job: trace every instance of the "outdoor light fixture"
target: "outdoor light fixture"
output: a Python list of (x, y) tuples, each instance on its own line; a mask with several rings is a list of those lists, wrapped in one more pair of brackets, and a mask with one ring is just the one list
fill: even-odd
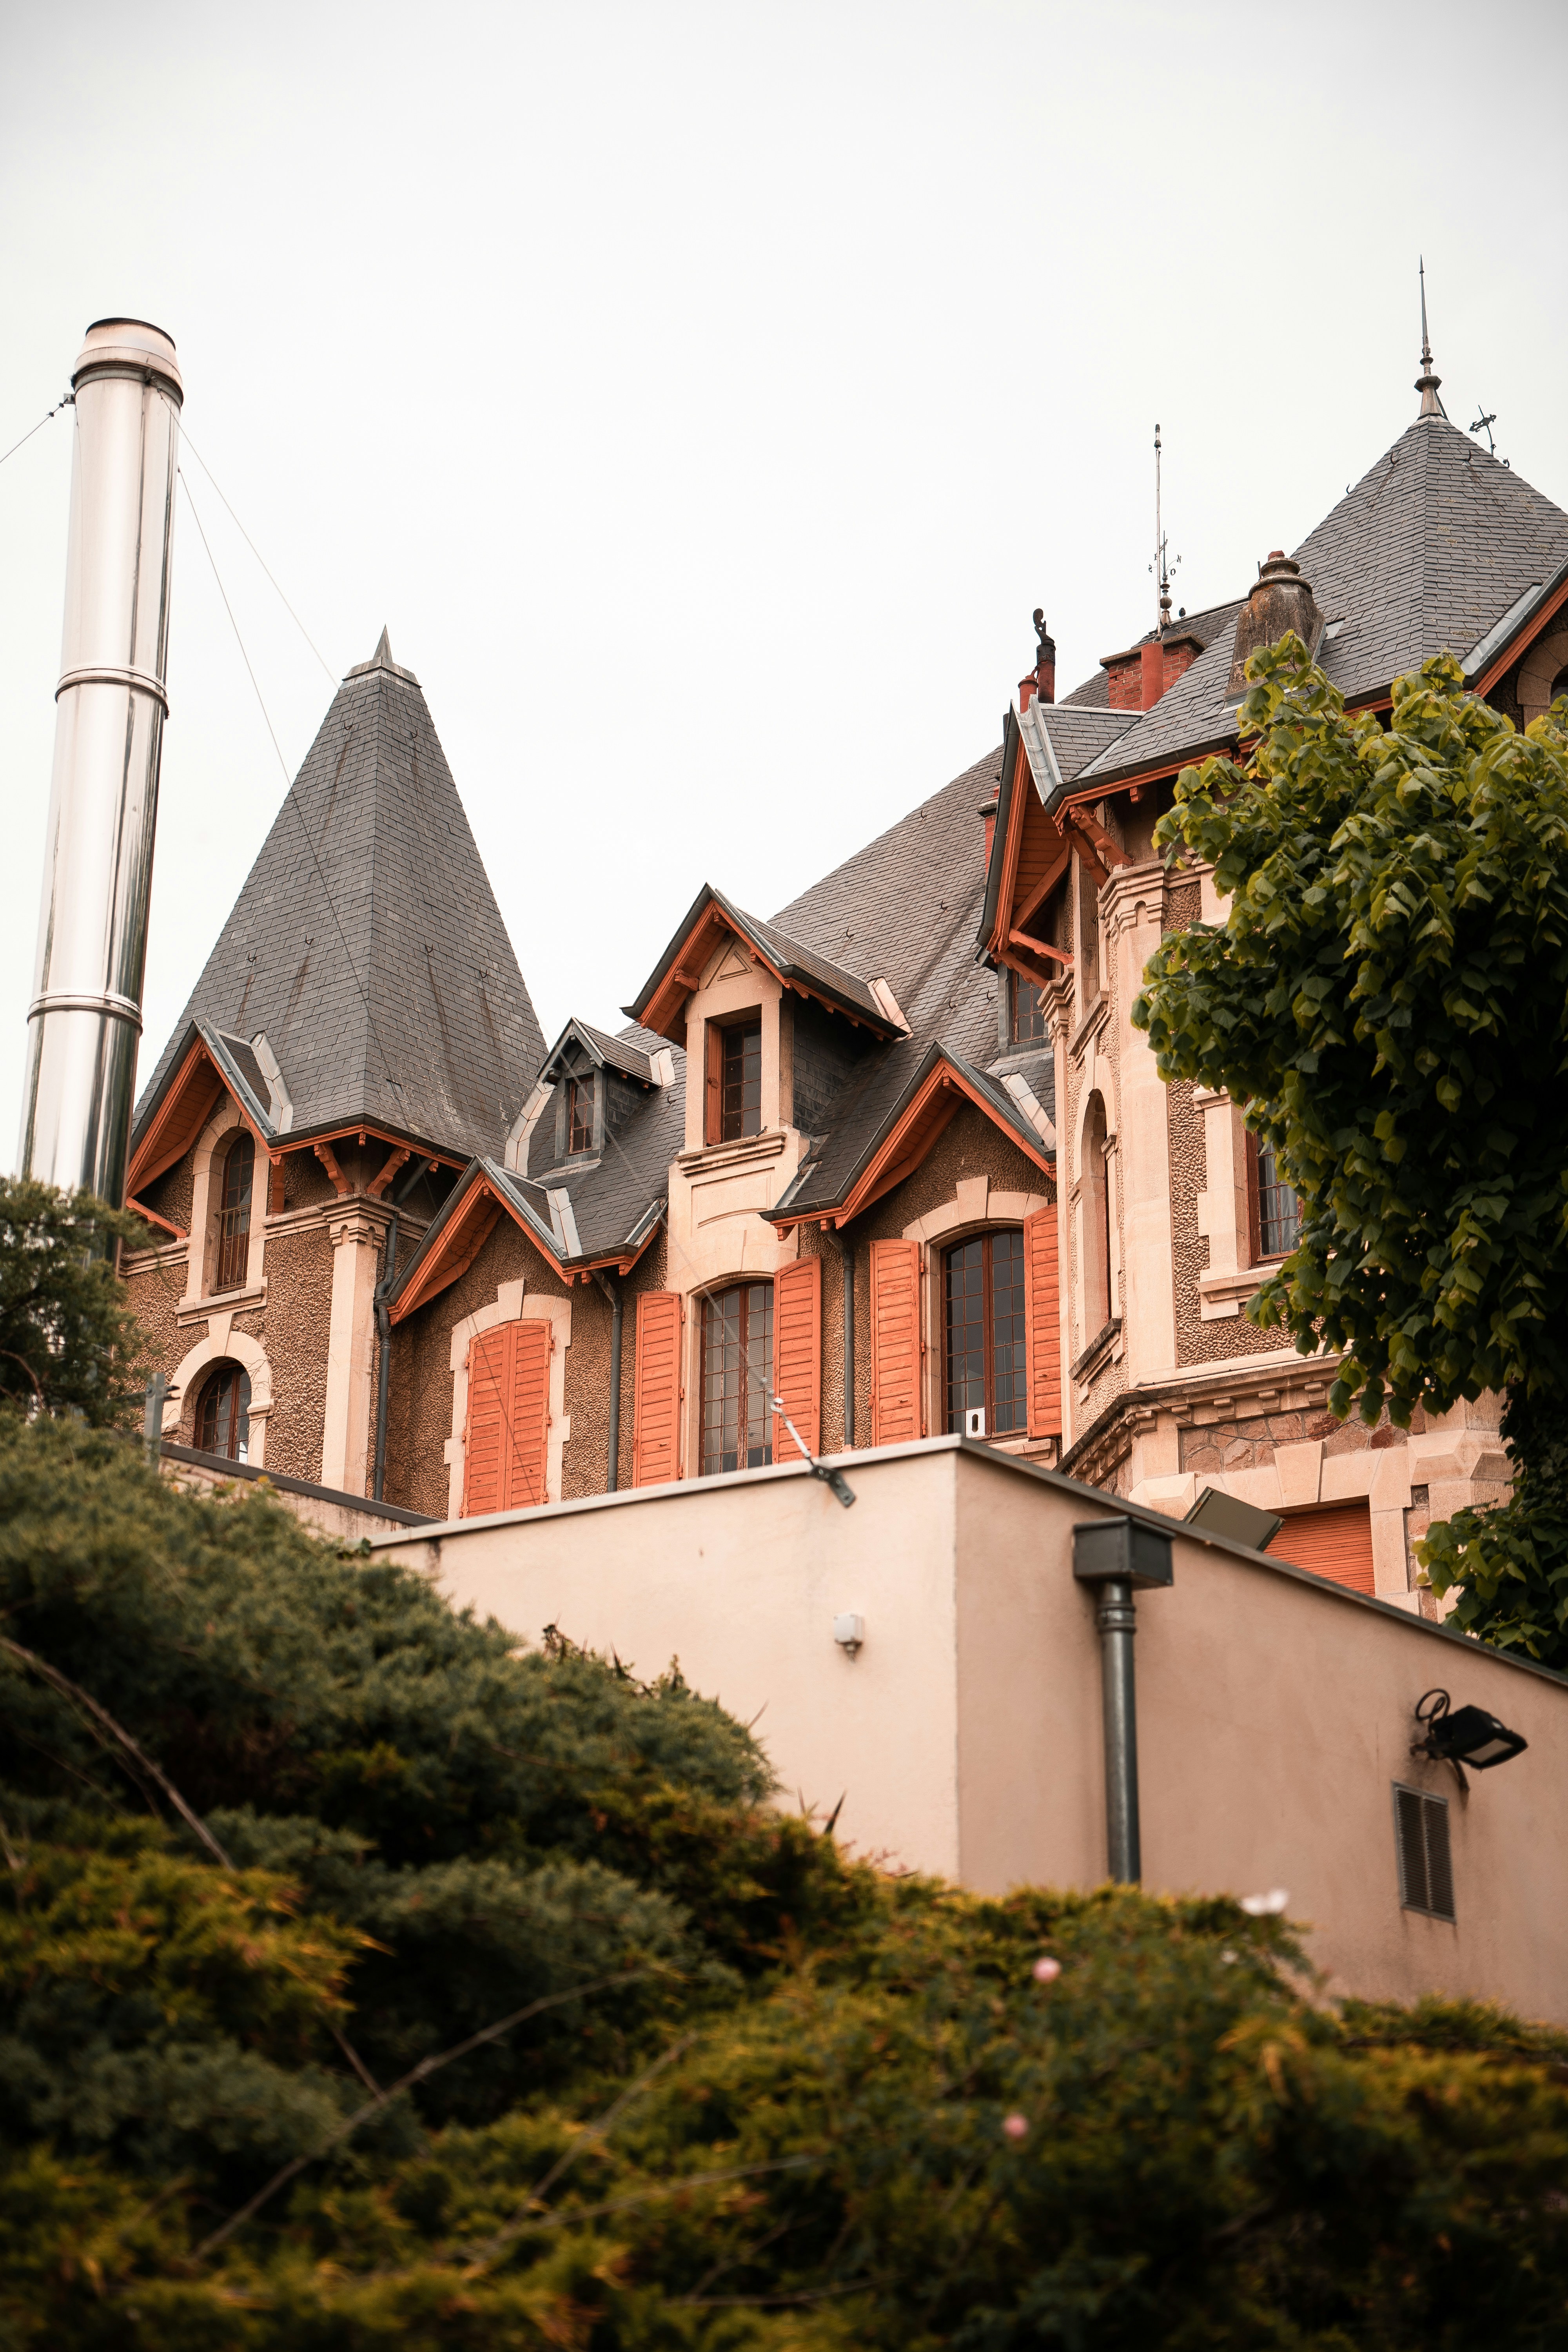
[(1529, 1742), (1486, 1710), (1472, 1705), (1452, 1710), (1448, 1692), (1436, 1688), (1424, 1694), (1414, 1709), (1416, 1721), (1425, 1727), (1426, 1737), (1413, 1745), (1411, 1753), (1468, 1766), (1477, 1770), (1489, 1769), (1523, 1752)]
[(1117, 1516), (1076, 1525), (1073, 1529), (1073, 1572), (1076, 1580), (1099, 1587), (1096, 1623), (1100, 1636), (1109, 1876), (1121, 1883), (1137, 1884), (1141, 1876), (1141, 1842), (1137, 1769), (1136, 1708), (1132, 1643), (1136, 1629), (1135, 1588), (1169, 1587), (1173, 1581), (1171, 1538), (1163, 1528), (1129, 1517)]
[(858, 1613), (839, 1613), (834, 1619), (833, 1630), (835, 1642), (853, 1659), (864, 1641), (865, 1625), (863, 1617)]

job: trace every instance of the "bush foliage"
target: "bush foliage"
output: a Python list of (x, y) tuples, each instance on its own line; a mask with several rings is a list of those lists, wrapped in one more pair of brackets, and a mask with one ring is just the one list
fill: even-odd
[[(1468, 2005), (1332, 2009), (1314, 1995), (1285, 1925), (1222, 1898), (1167, 1903), (1126, 1889), (989, 1901), (857, 1864), (807, 1821), (769, 1808), (765, 1764), (750, 1737), (671, 1673), (650, 1686), (553, 1637), (536, 1649), (448, 1609), (421, 1577), (315, 1541), (263, 1491), (204, 1500), (160, 1482), (126, 1442), (77, 1423), (0, 1415), (0, 2345), (33, 2347), (481, 2347), (623, 2351), (1059, 2347), (1548, 2347), (1568, 2324), (1568, 2040)], [(465, 2056), (419, 2069), (525, 2011)]]
[(144, 1391), (140, 1336), (112, 1265), (114, 1244), (144, 1245), (149, 1231), (139, 1218), (84, 1194), (67, 1195), (30, 1178), (0, 1178), (0, 1406), (74, 1414), (93, 1427), (124, 1426), (136, 1412)]
[(1412, 1412), (1506, 1389), (1516, 1402), (1506, 1431), (1517, 1470), (1514, 1498), (1500, 1513), (1465, 1513), (1430, 1537), (1425, 1556), (1436, 1588), (1461, 1584), (1460, 1623), (1549, 1663), (1568, 1664), (1568, 1491), (1555, 1465), (1553, 1432), (1568, 1431), (1568, 748), (1563, 703), (1523, 731), (1472, 694), (1447, 655), (1395, 682), (1386, 730), (1370, 711), (1346, 715), (1342, 698), (1291, 635), (1254, 656), (1238, 726), (1255, 743), (1244, 767), (1216, 757), (1183, 772), (1156, 843), (1211, 861), (1228, 917), (1166, 939), (1150, 963), (1133, 1021), (1149, 1031), (1162, 1075), (1229, 1091), (1301, 1198), (1300, 1242), (1247, 1307), (1254, 1321), (1289, 1328), (1300, 1351), (1342, 1350), (1331, 1409), (1408, 1425)]

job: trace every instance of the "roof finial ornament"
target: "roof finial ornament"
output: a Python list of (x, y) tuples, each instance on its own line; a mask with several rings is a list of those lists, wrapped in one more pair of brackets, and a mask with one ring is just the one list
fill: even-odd
[(1415, 387), (1422, 394), (1419, 416), (1436, 415), (1446, 417), (1446, 412), (1438, 395), (1440, 379), (1434, 371), (1427, 323), (1425, 289), (1424, 257), (1421, 257), (1419, 271), (1422, 333), (1421, 373), (1416, 380)]
[(1163, 530), (1162, 515), (1162, 444), (1160, 425), (1156, 421), (1154, 436), (1156, 529), (1154, 560), (1150, 569), (1157, 583), (1158, 593), (1156, 637), (1163, 637), (1170, 623), (1172, 602), (1169, 573), (1174, 568), (1168, 560), (1168, 542)]

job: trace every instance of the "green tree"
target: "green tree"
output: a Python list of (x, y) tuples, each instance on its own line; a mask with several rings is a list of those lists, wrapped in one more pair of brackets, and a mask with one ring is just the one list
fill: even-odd
[(1293, 635), (1254, 657), (1238, 724), (1254, 747), (1243, 766), (1217, 757), (1184, 772), (1156, 842), (1212, 862), (1228, 917), (1167, 939), (1151, 961), (1132, 1019), (1149, 1032), (1163, 1076), (1228, 1090), (1301, 1198), (1300, 1242), (1247, 1307), (1257, 1323), (1289, 1328), (1300, 1351), (1342, 1350), (1331, 1407), (1407, 1425), (1412, 1412), (1503, 1391), (1515, 1493), (1501, 1511), (1464, 1513), (1432, 1533), (1423, 1553), (1436, 1589), (1459, 1584), (1458, 1622), (1493, 1642), (1568, 1666), (1568, 707), (1561, 702), (1524, 732), (1465, 688), (1458, 664), (1441, 656), (1394, 684), (1389, 725), (1354, 714)]
[(140, 1219), (83, 1193), (67, 1194), (29, 1178), (0, 1178), (0, 1406), (74, 1414), (95, 1427), (125, 1426), (139, 1404), (144, 1389), (140, 1335), (110, 1259), (112, 1244), (145, 1244), (148, 1230)]
[(0, 1417), (0, 2335), (7, 2352), (1005, 2352), (1026, 2346), (1394, 2352), (1543, 2352), (1568, 2330), (1568, 2039), (1463, 2003), (1402, 2011), (1323, 2002), (1282, 1923), (1223, 1898), (1158, 1901), (1127, 1889), (986, 1901), (855, 1864), (806, 1821), (774, 1811), (754, 1742), (672, 1672), (648, 1685), (552, 1635), (537, 1649), (447, 1608), (422, 1577), (315, 1541), (264, 1491), (197, 1498), (161, 1480), (125, 1440), (63, 1419)]

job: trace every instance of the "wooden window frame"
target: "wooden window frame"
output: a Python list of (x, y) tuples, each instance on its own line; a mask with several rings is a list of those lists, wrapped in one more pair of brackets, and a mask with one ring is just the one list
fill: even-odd
[[(212, 1453), (231, 1460), (248, 1459), (250, 1381), (245, 1367), (232, 1359), (223, 1359), (210, 1368), (197, 1394), (191, 1437), (197, 1450)], [(227, 1445), (204, 1444), (210, 1405), (216, 1440), (218, 1392), (227, 1383), (232, 1384), (234, 1400), (229, 1413)]]
[[(772, 1409), (776, 1338), (776, 1303), (773, 1277), (758, 1276), (730, 1283), (703, 1295), (700, 1302), (697, 1336), (698, 1381), (697, 1460), (699, 1475), (722, 1475), (722, 1444), (716, 1449), (720, 1469), (710, 1468), (708, 1440), (709, 1322), (710, 1311), (718, 1309), (723, 1300), (738, 1296), (741, 1301), (739, 1320), (740, 1382), (737, 1437), (743, 1436), (750, 1429), (751, 1416), (746, 1408), (752, 1370), (750, 1356), (752, 1343), (749, 1328), (752, 1291), (762, 1290), (767, 1293), (767, 1350), (762, 1384), (762, 1445), (757, 1449), (737, 1444), (735, 1469), (766, 1466), (774, 1460), (774, 1416)], [(754, 1450), (763, 1454), (763, 1463), (756, 1464), (738, 1458)]]
[[(1010, 992), (1009, 1044), (1016, 1046), (1036, 1044), (1043, 1045), (1048, 1043), (1048, 1022), (1043, 1000), (1044, 990), (1039, 984), (1013, 971), (1009, 975), (1011, 983)], [(1038, 1030), (1030, 1029), (1027, 1034), (1023, 1031), (1019, 1009), (1021, 994), (1026, 990), (1032, 991), (1039, 1021)]]
[[(763, 1132), (763, 1013), (761, 1006), (708, 1020), (705, 1028), (705, 1068), (704, 1146), (710, 1147), (726, 1142), (747, 1140)], [(732, 1134), (726, 1134), (723, 1101), (727, 1038), (741, 1034), (756, 1035), (757, 1087), (756, 1124), (749, 1129), (742, 1125)]]
[[(1254, 1131), (1247, 1130), (1247, 1166), (1250, 1263), (1256, 1266), (1271, 1266), (1280, 1265), (1296, 1245), (1300, 1236), (1300, 1213), (1299, 1201), (1295, 1234), (1283, 1249), (1266, 1248), (1263, 1229), (1263, 1186), (1260, 1170), (1261, 1140)], [(1279, 1180), (1274, 1189), (1282, 1192), (1290, 1189)]]
[[(943, 1244), (940, 1252), (941, 1286), (939, 1301), (942, 1347), (942, 1416), (947, 1433), (963, 1433), (962, 1424), (969, 1407), (961, 1408), (954, 1418), (951, 1274), (953, 1257), (979, 1242), (982, 1248), (982, 1377), (987, 1438), (1026, 1439), (1029, 1423), (1029, 1368), (1028, 1347), (1029, 1286), (1026, 1243), (1021, 1225), (1000, 1225), (963, 1235)], [(1017, 1283), (1022, 1294), (1025, 1356), (1018, 1393), (1012, 1402), (1016, 1424), (1003, 1431), (994, 1425), (996, 1393), (994, 1347), (994, 1242), (1005, 1236), (1017, 1242)]]
[[(599, 1073), (592, 1072), (584, 1076), (570, 1075), (566, 1082), (565, 1106), (566, 1157), (592, 1151), (595, 1147), (598, 1139)], [(579, 1119), (579, 1106), (585, 1097), (587, 1110), (586, 1121)]]
[[(257, 1156), (254, 1138), (247, 1128), (241, 1129), (225, 1150), (220, 1169), (216, 1221), (216, 1244), (212, 1295), (217, 1296), (247, 1287), (254, 1208)], [(230, 1172), (240, 1152), (248, 1150), (248, 1174), (242, 1202), (229, 1203)]]

